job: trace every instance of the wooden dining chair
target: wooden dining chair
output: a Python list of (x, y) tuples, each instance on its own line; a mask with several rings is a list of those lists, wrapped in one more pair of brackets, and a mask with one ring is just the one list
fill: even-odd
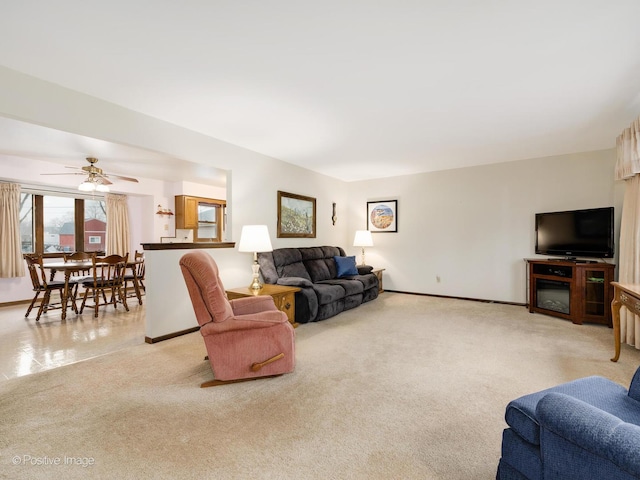
[[(36, 319), (36, 321), (39, 321), (41, 314), (50, 310), (62, 308), (62, 299), (65, 282), (57, 281), (47, 281), (47, 276), (44, 268), (42, 255), (32, 254), (25, 254), (24, 257), (26, 261), (35, 294), (26, 312), (25, 317), (28, 317), (35, 305), (41, 293), (44, 293), (42, 300), (41, 299)], [(51, 302), (51, 292), (58, 291), (60, 300), (57, 302)]]
[[(86, 269), (79, 270), (71, 273), (69, 279), (69, 291), (72, 308), (75, 313), (78, 313), (77, 305), (76, 302), (79, 285), (86, 280), (92, 278), (92, 271), (91, 267)], [(64, 254), (64, 263), (70, 263), (74, 262), (78, 263), (83, 262), (90, 262), (96, 256), (96, 252), (76, 252), (72, 254)]]
[[(146, 288), (144, 284), (145, 276), (145, 272), (144, 253), (136, 250), (134, 256), (134, 264), (129, 267), (133, 272), (130, 274), (125, 274), (124, 279), (124, 292), (126, 297), (129, 298), (136, 297), (140, 305), (142, 305), (142, 297), (143, 293), (146, 293)], [(130, 282), (133, 287), (133, 291), (128, 292), (129, 284)]]
[[(79, 312), (81, 315), (86, 305), (94, 308), (94, 317), (98, 318), (99, 306), (113, 305), (116, 309), (118, 303), (122, 303), (126, 311), (130, 311), (129, 310), (123, 290), (124, 278), (128, 256), (128, 254), (124, 256), (114, 255), (110, 255), (106, 257), (94, 257), (92, 261), (93, 264), (91, 277), (85, 280), (81, 283), (84, 289), (83, 300)], [(90, 293), (93, 300), (93, 305), (87, 305), (87, 301)]]

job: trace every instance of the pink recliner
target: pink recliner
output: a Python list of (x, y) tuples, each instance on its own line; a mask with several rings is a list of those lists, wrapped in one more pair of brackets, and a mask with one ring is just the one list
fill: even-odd
[(228, 300), (214, 259), (203, 251), (194, 251), (184, 255), (179, 262), (189, 293), (205, 344), (215, 380), (203, 383), (202, 387), (217, 385), (292, 372), (295, 366), (295, 332), (285, 313), (277, 309), (271, 296), (257, 296)]

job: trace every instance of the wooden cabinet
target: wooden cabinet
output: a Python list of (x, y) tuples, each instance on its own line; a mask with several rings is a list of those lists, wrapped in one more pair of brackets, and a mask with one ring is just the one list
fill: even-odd
[(586, 322), (612, 325), (610, 304), (613, 298), (613, 291), (611, 283), (614, 279), (615, 265), (604, 263), (594, 263), (553, 260), (528, 260), (529, 268), (529, 311), (550, 315), (570, 320), (577, 325)]
[(242, 287), (226, 290), (227, 296), (229, 300), (250, 296), (269, 295), (273, 298), (276, 306), (279, 310), (287, 314), (288, 320), (296, 328), (298, 325), (295, 320), (295, 293), (301, 290), (297, 287), (268, 284), (264, 284), (262, 289), (258, 290), (253, 290), (248, 287)]
[(224, 227), (223, 223), (224, 217), (224, 211), (226, 207), (226, 201), (206, 198), (182, 195), (175, 196), (176, 229), (190, 229), (194, 232), (193, 236), (194, 242), (221, 242)]

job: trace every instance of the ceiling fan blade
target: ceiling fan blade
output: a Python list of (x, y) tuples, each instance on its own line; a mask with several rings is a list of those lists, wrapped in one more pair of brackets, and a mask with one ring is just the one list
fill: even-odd
[(139, 181), (135, 178), (129, 177), (113, 174), (108, 174), (109, 177), (119, 178), (118, 179), (132, 182), (139, 183)]
[(107, 175), (103, 174), (96, 174), (95, 176), (98, 178), (98, 182), (104, 185), (112, 185), (112, 183), (107, 177)]

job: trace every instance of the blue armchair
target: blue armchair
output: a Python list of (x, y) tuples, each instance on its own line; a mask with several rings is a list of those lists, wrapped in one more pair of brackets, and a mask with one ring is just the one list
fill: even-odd
[(498, 465), (497, 480), (595, 480), (640, 479), (640, 367), (635, 373), (628, 391), (622, 386), (605, 378), (596, 376), (579, 379), (513, 400), (507, 406), (505, 418), (509, 427), (503, 431), (502, 456)]

